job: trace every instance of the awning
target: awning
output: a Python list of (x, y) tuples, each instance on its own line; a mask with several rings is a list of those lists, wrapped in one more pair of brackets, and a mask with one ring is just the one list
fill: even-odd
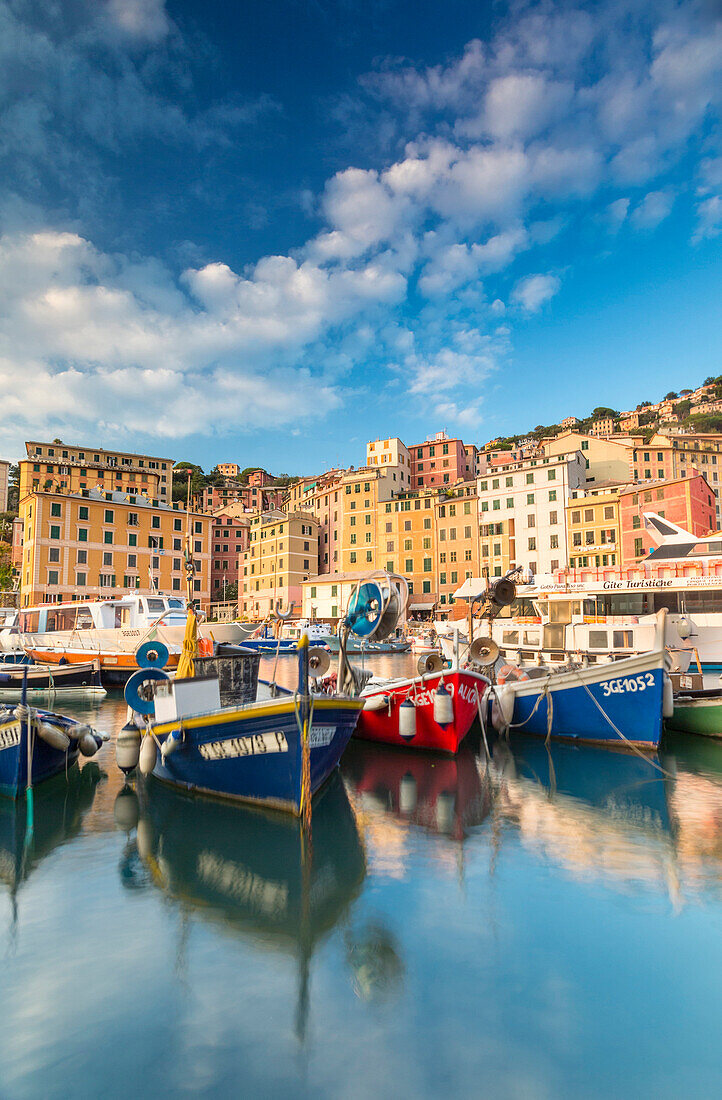
[(453, 593), (454, 599), (460, 599), (473, 600), (478, 598), (486, 592), (488, 585), (485, 578), (476, 578), (472, 577), (466, 579), (464, 583)]
[(413, 596), (411, 597), (407, 606), (409, 610), (432, 610), (437, 602), (437, 595), (430, 595), (425, 598), (417, 596)]

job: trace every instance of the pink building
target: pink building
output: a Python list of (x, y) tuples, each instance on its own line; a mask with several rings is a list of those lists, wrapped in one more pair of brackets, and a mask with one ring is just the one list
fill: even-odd
[(411, 489), (452, 486), (459, 481), (472, 480), (475, 475), (475, 456), (470, 447), (468, 451), (461, 439), (448, 437), (445, 432), (440, 432), (423, 443), (413, 445), (408, 448), (412, 463), (411, 477), (412, 481)]
[(704, 536), (716, 530), (715, 496), (702, 474), (693, 477), (637, 483), (621, 491), (619, 507), (621, 564), (626, 567), (645, 557), (656, 544), (644, 527), (643, 513), (655, 512), (695, 535)]
[(224, 601), (227, 588), (232, 584), (237, 584), (239, 577), (239, 555), (248, 548), (249, 538), (249, 521), (244, 518), (239, 518), (221, 514), (214, 518), (212, 528), (211, 557), (211, 602)]
[(271, 476), (264, 470), (259, 468), (249, 473), (248, 478), (248, 485), (254, 487), (262, 488), (272, 482)]

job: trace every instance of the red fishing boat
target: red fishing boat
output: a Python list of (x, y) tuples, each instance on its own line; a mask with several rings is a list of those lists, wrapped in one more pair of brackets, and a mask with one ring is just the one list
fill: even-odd
[(484, 694), (489, 682), (485, 676), (467, 669), (451, 669), (422, 674), (416, 677), (381, 681), (371, 681), (362, 692), (365, 703), (354, 736), (377, 742), (456, 754), (479, 712)]

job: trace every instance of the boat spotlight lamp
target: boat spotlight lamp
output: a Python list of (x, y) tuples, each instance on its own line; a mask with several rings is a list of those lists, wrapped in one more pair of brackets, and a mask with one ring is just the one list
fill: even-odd
[(355, 635), (362, 637), (368, 637), (374, 633), (380, 623), (384, 610), (384, 602), (380, 588), (375, 582), (367, 581), (357, 588), (350, 599), (345, 620), (346, 624)]

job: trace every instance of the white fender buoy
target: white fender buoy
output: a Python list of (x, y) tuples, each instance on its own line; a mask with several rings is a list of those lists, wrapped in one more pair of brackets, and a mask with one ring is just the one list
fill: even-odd
[(78, 746), (82, 755), (86, 757), (92, 757), (98, 752), (98, 745), (92, 733), (89, 729), (88, 732), (83, 734), (78, 741)]
[(409, 698), (399, 705), (398, 716), (398, 728), (399, 736), (404, 740), (408, 741), (412, 739), (416, 736), (416, 710), (414, 704)]
[(450, 833), (453, 827), (455, 806), (456, 800), (454, 794), (450, 792), (442, 792), (437, 796), (436, 809), (436, 822), (438, 830), (443, 833)]
[(51, 747), (61, 752), (67, 752), (70, 744), (70, 738), (64, 731), (53, 725), (43, 722), (39, 722), (37, 728), (39, 736)]
[(498, 732), (502, 731), (510, 725), (513, 719), (514, 709), (514, 695), (513, 690), (503, 685), (497, 686), (492, 697), (491, 720), (494, 729)]
[(386, 708), (388, 701), (387, 696), (381, 694), (371, 696), (365, 699), (364, 706), (364, 710), (373, 711), (381, 710)]
[(141, 736), (139, 731), (135, 728), (124, 728), (118, 733), (116, 741), (116, 762), (121, 771), (127, 774), (133, 771), (137, 766), (139, 761)]
[(75, 723), (68, 728), (67, 733), (71, 739), (78, 740), (87, 733), (92, 733), (91, 728), (89, 725), (81, 723)]
[(140, 857), (144, 861), (153, 856), (154, 842), (154, 834), (152, 826), (147, 818), (141, 818), (137, 824), (136, 842), (138, 853)]
[(183, 732), (180, 728), (170, 732), (164, 741), (161, 746), (161, 755), (164, 760), (181, 746), (183, 739)]
[(145, 776), (149, 775), (153, 772), (157, 759), (157, 748), (154, 738), (150, 735), (145, 735), (142, 739), (139, 756), (139, 765), (141, 773)]
[(127, 833), (137, 826), (139, 819), (139, 803), (136, 793), (132, 788), (125, 786), (116, 797), (114, 805), (114, 820), (119, 829)]
[(417, 784), (415, 779), (411, 774), (407, 773), (401, 778), (399, 786), (399, 809), (402, 814), (411, 814), (415, 812), (417, 805)]
[(434, 719), (437, 724), (441, 726), (447, 726), (452, 724), (454, 719), (453, 703), (453, 699), (450, 693), (441, 679), (434, 697)]
[(662, 711), (663, 717), (666, 719), (672, 718), (674, 711), (674, 695), (672, 682), (670, 677), (665, 671), (663, 674), (663, 688)]

